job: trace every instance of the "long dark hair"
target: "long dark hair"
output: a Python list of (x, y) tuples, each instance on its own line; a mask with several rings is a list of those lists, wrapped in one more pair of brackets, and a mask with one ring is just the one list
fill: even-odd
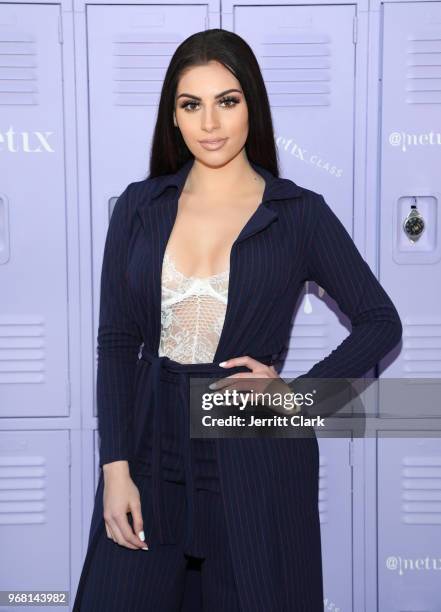
[(249, 119), (249, 132), (245, 146), (248, 159), (264, 167), (278, 178), (279, 174), (277, 152), (274, 140), (274, 133), (268, 96), (258, 62), (250, 46), (238, 35), (233, 32), (217, 28), (206, 30), (193, 34), (180, 44), (173, 55), (167, 70), (162, 88), (152, 143), (150, 161), (150, 177), (176, 172), (193, 155), (185, 143), (178, 127), (174, 126), (173, 120), (174, 104), (178, 82), (184, 70), (216, 60), (230, 70), (239, 81), (247, 103)]

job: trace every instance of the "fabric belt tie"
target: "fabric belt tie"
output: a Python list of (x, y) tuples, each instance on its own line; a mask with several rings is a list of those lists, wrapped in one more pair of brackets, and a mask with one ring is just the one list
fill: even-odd
[[(141, 359), (150, 363), (149, 374), (151, 381), (153, 418), (152, 469), (152, 488), (153, 522), (161, 544), (172, 544), (176, 543), (166, 519), (162, 481), (161, 442), (161, 372), (163, 368), (179, 375), (179, 387), (180, 409), (184, 410), (183, 454), (184, 464), (186, 507), (186, 530), (185, 547), (191, 544), (193, 533), (194, 498), (191, 457), (189, 379), (191, 374), (196, 376), (208, 374), (221, 378), (240, 372), (247, 372), (251, 371), (245, 366), (237, 366), (229, 368), (223, 368), (214, 362), (194, 363), (179, 363), (166, 356), (159, 356), (152, 353), (143, 347), (141, 353)], [(136, 432), (135, 455), (136, 459), (145, 435), (147, 408), (141, 411), (139, 427)], [(268, 355), (254, 358), (267, 365), (273, 364), (273, 355)]]

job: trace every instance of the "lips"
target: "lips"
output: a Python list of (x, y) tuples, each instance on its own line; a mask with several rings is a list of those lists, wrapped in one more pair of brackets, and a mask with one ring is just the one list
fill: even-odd
[(203, 140), (199, 142), (202, 144), (216, 144), (221, 142), (226, 139), (216, 139), (214, 140)]
[(199, 141), (202, 147), (207, 150), (217, 150), (221, 148), (225, 143), (227, 139), (228, 138), (223, 138), (225, 139), (219, 139), (209, 140)]

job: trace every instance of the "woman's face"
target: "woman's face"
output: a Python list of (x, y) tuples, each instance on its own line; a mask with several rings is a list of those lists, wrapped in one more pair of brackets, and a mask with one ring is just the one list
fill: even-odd
[[(205, 65), (193, 67), (187, 70), (181, 77), (178, 83), (175, 102), (174, 124), (178, 126), (185, 142), (189, 149), (196, 159), (208, 165), (218, 166), (226, 163), (233, 158), (244, 148), (248, 134), (248, 108), (239, 82), (231, 72), (217, 61), (212, 61)], [(200, 141), (225, 139), (223, 143), (204, 146)]]

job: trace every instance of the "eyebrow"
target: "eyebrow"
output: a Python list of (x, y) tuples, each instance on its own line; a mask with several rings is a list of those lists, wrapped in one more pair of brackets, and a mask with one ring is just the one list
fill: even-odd
[[(215, 100), (229, 93), (234, 92), (242, 93), (242, 91), (238, 89), (233, 88), (224, 91), (214, 96)], [(186, 97), (194, 99), (201, 101), (202, 99), (201, 97), (194, 95), (186, 93), (183, 93), (178, 96), (177, 96), (176, 100), (180, 98), (181, 97)]]

